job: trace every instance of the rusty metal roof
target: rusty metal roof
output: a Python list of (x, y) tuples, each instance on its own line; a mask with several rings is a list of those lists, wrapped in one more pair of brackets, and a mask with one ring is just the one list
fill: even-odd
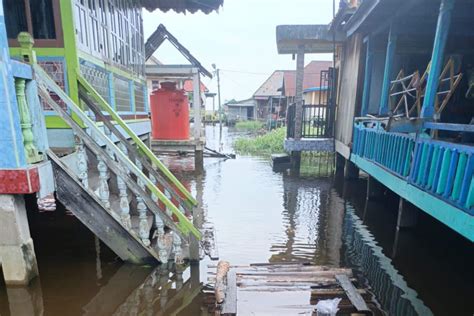
[(145, 8), (150, 11), (158, 9), (164, 12), (171, 10), (180, 13), (184, 13), (189, 12), (194, 13), (198, 11), (201, 11), (207, 14), (213, 11), (217, 11), (223, 4), (224, 0), (139, 0), (141, 6)]
[(197, 67), (202, 74), (212, 79), (212, 74), (190, 53), (188, 49), (181, 44), (166, 28), (163, 24), (160, 24), (154, 32), (150, 36), (147, 40), (145, 44), (145, 60), (148, 60), (154, 53), (163, 43), (167, 39), (193, 66)]

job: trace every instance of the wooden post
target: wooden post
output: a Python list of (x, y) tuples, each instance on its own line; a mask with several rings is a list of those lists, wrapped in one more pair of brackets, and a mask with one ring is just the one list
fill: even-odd
[(193, 80), (193, 96), (194, 118), (194, 126), (195, 150), (195, 171), (201, 174), (203, 167), (203, 150), (201, 142), (202, 131), (201, 116), (201, 102), (200, 79), (199, 69), (194, 69)]
[(400, 197), (399, 204), (397, 223), (397, 230), (403, 228), (410, 228), (415, 226), (417, 222), (418, 216), (418, 211), (415, 206), (404, 199)]
[(298, 47), (296, 61), (297, 66), (296, 69), (296, 83), (295, 106), (295, 124), (294, 139), (299, 140), (301, 139), (303, 112), (303, 92), (304, 70), (304, 65), (305, 45), (299, 45)]
[(290, 163), (291, 165), (290, 172), (292, 176), (299, 176), (300, 172), (301, 158), (301, 152), (299, 151), (293, 151), (291, 152)]
[(199, 141), (201, 137), (201, 107), (200, 84), (200, 76), (199, 71), (198, 69), (194, 69), (193, 80), (193, 97), (194, 119), (194, 137), (196, 141)]
[(339, 175), (344, 174), (345, 160), (344, 156), (336, 152), (336, 175)]
[(365, 70), (365, 74), (363, 90), (363, 95), (361, 112), (361, 116), (365, 116), (368, 112), (370, 97), (370, 89), (372, 73), (373, 54), (373, 45), (370, 36), (368, 36), (366, 44), (366, 55)]
[(388, 38), (386, 54), (385, 62), (384, 75), (382, 85), (382, 89), (380, 103), (379, 114), (382, 115), (387, 114), (389, 110), (389, 95), (391, 76), (392, 75), (393, 61), (395, 54), (396, 48), (397, 36), (394, 24), (392, 23), (390, 26), (389, 36)]
[(426, 91), (421, 113), (421, 117), (425, 118), (432, 119), (435, 112), (434, 107), (439, 81), (439, 77), (443, 66), (444, 54), (451, 21), (451, 15), (455, 0), (442, 0), (438, 17), (437, 25), (433, 48), (431, 60), (431, 65), (427, 82)]
[(366, 200), (369, 201), (377, 200), (379, 198), (384, 194), (384, 190), (385, 190), (384, 186), (374, 178), (373, 177), (369, 175), (368, 179), (367, 180), (367, 185)]
[(344, 174), (344, 178), (347, 179), (357, 179), (359, 176), (359, 169), (352, 161), (348, 160), (346, 160), (345, 163)]

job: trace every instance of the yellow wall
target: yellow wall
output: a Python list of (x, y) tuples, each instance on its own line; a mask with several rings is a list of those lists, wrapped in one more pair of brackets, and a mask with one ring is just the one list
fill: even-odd
[[(304, 93), (304, 103), (307, 105), (316, 105), (320, 103), (320, 101), (322, 104), (326, 104), (327, 100), (327, 91), (312, 91)], [(321, 95), (321, 101), (320, 100), (320, 93)]]

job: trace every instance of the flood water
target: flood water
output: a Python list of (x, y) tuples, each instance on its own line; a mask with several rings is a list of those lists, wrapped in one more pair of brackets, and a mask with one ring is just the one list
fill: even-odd
[[(192, 174), (192, 159), (164, 159), (178, 174), (202, 203), (205, 222), (216, 227), (219, 258), (237, 264), (295, 261), (353, 268), (358, 278), (372, 290), (382, 308), (390, 315), (474, 315), (474, 246), (469, 242), (428, 216), (421, 214), (415, 230), (395, 232), (397, 200), (389, 194), (383, 202), (365, 204), (365, 179), (348, 182), (338, 178), (296, 178), (273, 172), (267, 158), (239, 157), (233, 160), (205, 158), (205, 169), (202, 175)], [(29, 212), (30, 227), (35, 246), (41, 276), (27, 288), (18, 287), (8, 288), (0, 282), (0, 315), (208, 315), (202, 306), (203, 296), (200, 292), (200, 283), (207, 283), (208, 260), (182, 271), (171, 266), (158, 268), (133, 266), (124, 264), (76, 219), (60, 207), (57, 212), (39, 213), (31, 208)], [(239, 292), (239, 315), (299, 315), (301, 306), (308, 306), (310, 297), (297, 293), (271, 300), (266, 294), (256, 295)], [(224, 128), (221, 137), (217, 127), (208, 126), (206, 132), (208, 147), (230, 152), (232, 140), (241, 134)]]

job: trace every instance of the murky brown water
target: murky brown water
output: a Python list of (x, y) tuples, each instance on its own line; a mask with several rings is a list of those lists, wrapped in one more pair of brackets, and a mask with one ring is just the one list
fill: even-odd
[[(198, 176), (186, 173), (180, 174), (203, 204), (206, 220), (216, 227), (220, 258), (238, 264), (259, 262), (310, 261), (317, 264), (354, 267), (360, 278), (370, 286), (384, 309), (391, 315), (472, 315), (474, 311), (474, 246), (428, 216), (421, 216), (417, 230), (395, 233), (396, 204), (389, 195), (385, 203), (371, 203), (365, 207), (365, 183), (363, 179), (355, 182), (309, 178), (298, 179), (273, 172), (266, 158), (239, 157), (235, 160), (206, 159), (204, 175)], [(41, 276), (28, 288), (7, 288), (0, 283), (0, 315), (206, 315), (201, 303), (200, 284), (207, 282), (207, 261), (179, 272), (172, 265), (158, 268), (125, 265), (74, 218), (62, 210), (52, 213), (30, 212), (30, 223)], [(309, 298), (296, 292), (277, 299), (271, 299), (263, 293), (257, 297), (239, 292), (239, 315), (298, 315), (299, 311), (295, 306), (309, 304)], [(230, 145), (235, 135), (224, 129), (220, 142), (218, 128), (207, 127), (208, 147), (230, 151)], [(167, 159), (174, 169), (187, 170), (192, 169), (192, 159)]]

